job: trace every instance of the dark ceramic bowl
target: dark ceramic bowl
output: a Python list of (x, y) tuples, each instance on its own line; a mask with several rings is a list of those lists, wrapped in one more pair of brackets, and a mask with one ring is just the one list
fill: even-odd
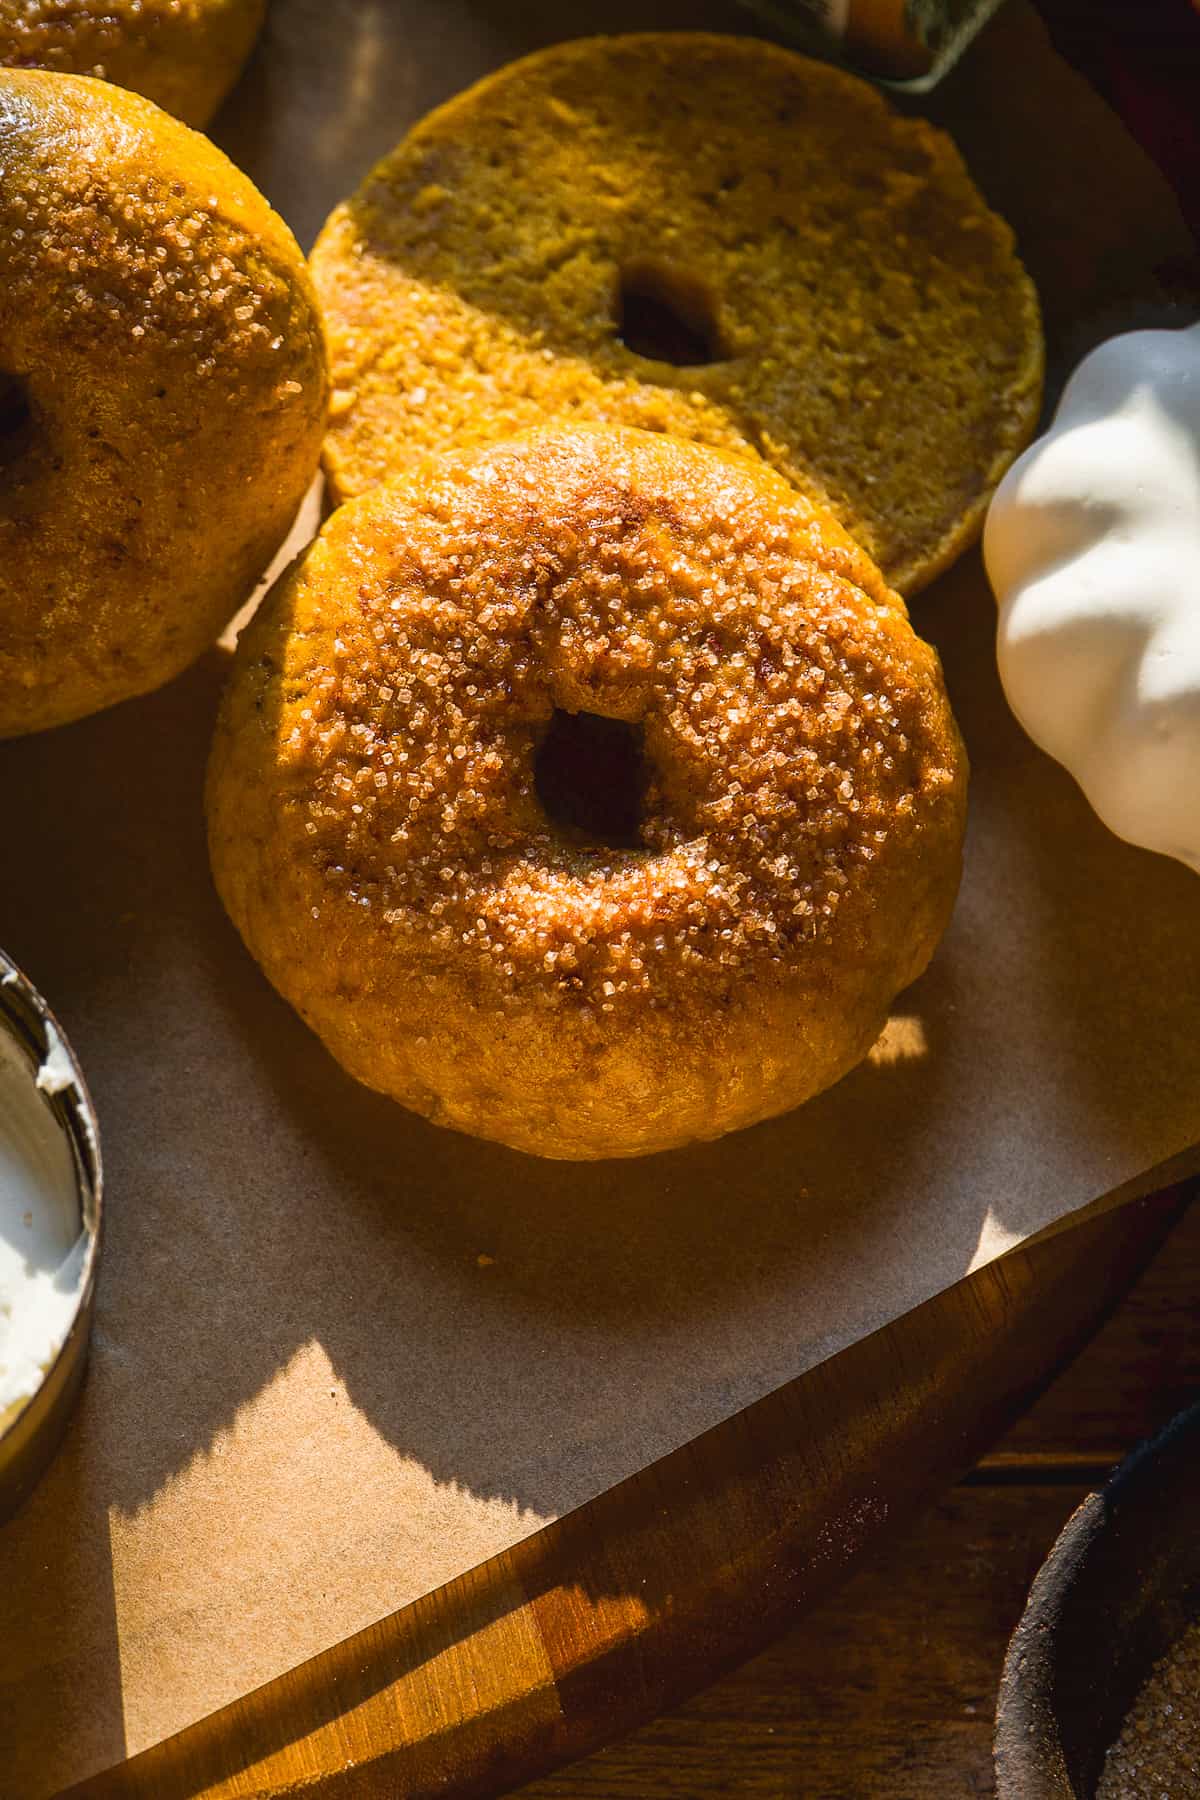
[(1039, 1573), (1008, 1650), (998, 1700), (995, 1751), (997, 1800), (1094, 1800), (1106, 1755), (1150, 1670), (1200, 1614), (1200, 1408), (1200, 1404), (1175, 1418), (1158, 1437), (1131, 1453), (1103, 1490), (1090, 1495), (1068, 1521)]

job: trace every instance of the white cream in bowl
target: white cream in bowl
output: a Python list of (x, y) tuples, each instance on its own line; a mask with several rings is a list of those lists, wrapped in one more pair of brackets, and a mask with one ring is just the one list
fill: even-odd
[(71, 1058), (50, 1025), (46, 1054), (39, 1066), (0, 1018), (0, 1433), (11, 1424), (36, 1392), (67, 1337), (80, 1305), (92, 1235), (84, 1226), (76, 1162), (67, 1130), (51, 1104), (52, 1096), (76, 1082)]

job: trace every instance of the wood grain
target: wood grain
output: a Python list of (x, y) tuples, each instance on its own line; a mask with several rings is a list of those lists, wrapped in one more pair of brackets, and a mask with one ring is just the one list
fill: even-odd
[(1023, 1607), (1027, 1585), (1045, 1550), (1086, 1489), (1077, 1484), (956, 1488), (784, 1639), (668, 1717), (657, 1721), (627, 1741), (521, 1790), (521, 1800), (667, 1800), (711, 1795), (786, 1800), (958, 1800), (991, 1793), (991, 1739), (995, 1685), (1007, 1638)]
[(1101, 1474), (1134, 1445), (1196, 1399), (1200, 1386), (1200, 1205), (1189, 1208), (1163, 1251), (1159, 1253), (1083, 1354), (1047, 1390), (982, 1461), (980, 1479), (993, 1478), (1010, 1470), (1037, 1473), (1041, 1480), (1082, 1470), (1086, 1478)]
[(623, 1734), (754, 1651), (837, 1585), (864, 1552), (972, 1463), (1050, 1369), (1078, 1347), (1178, 1215), (1184, 1198), (1178, 1190), (1103, 1216), (996, 1262), (502, 1556), (73, 1793), (75, 1800), (224, 1800), (315, 1791), (336, 1800), (492, 1794)]
[(1200, 1205), (1193, 1204), (1146, 1272), (1084, 1351), (1022, 1416), (971, 1477), (869, 1561), (838, 1593), (769, 1649), (677, 1710), (612, 1748), (520, 1790), (524, 1800), (667, 1800), (712, 1794), (758, 1800), (947, 1800), (992, 1794), (991, 1741), (995, 1694), (1004, 1651), (1035, 1571), (1090, 1480), (1200, 1393)]

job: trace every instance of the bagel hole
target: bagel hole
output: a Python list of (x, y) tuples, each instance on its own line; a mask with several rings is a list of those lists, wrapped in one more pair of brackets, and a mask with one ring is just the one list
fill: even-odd
[(627, 349), (641, 357), (682, 367), (700, 366), (723, 360), (728, 355), (718, 326), (714, 297), (703, 282), (674, 266), (651, 259), (643, 259), (626, 265), (620, 272), (617, 296), (616, 334)]
[(18, 379), (0, 372), (0, 462), (14, 458), (24, 447), (32, 425), (32, 412), (24, 386)]
[(556, 708), (534, 758), (534, 779), (537, 796), (550, 821), (566, 836), (578, 842), (611, 849), (642, 848), (641, 832), (648, 775), (641, 726), (585, 712), (571, 713)]

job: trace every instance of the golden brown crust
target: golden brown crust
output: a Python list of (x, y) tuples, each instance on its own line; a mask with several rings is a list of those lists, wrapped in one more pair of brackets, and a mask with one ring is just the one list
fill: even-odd
[[(587, 40), (558, 45), (501, 70), (425, 118), (329, 219), (311, 259), (329, 330), (335, 399), (324, 461), (336, 493), (352, 498), (432, 449), (501, 438), (557, 417), (658, 429), (768, 461), (811, 499), (828, 504), (902, 592), (916, 591), (978, 532), (990, 492), (1035, 427), (1041, 392), (1042, 344), (1037, 297), (1014, 252), (1011, 230), (984, 205), (950, 140), (924, 122), (897, 117), (878, 93), (850, 76), (760, 41), (687, 32)], [(671, 297), (714, 342), (715, 361), (680, 367), (633, 353), (617, 337), (621, 280)]]
[[(722, 1133), (794, 1106), (839, 1077), (870, 1048), (895, 993), (923, 969), (948, 918), (958, 881), (967, 767), (934, 652), (911, 632), (902, 603), (839, 527), (764, 468), (642, 432), (576, 429), (448, 455), (340, 510), (264, 604), (242, 641), (214, 743), (208, 790), (212, 866), (226, 907), (267, 974), (355, 1076), (436, 1120), (542, 1155), (583, 1158), (643, 1153)], [(651, 773), (639, 850), (579, 845), (548, 820), (534, 785), (534, 756), (556, 706), (640, 722)]]
[(253, 587), (285, 533), (315, 469), (325, 414), (326, 382), (319, 316), (303, 260), (290, 232), (248, 180), (211, 144), (139, 97), (87, 78), (0, 69), (0, 374), (7, 399), (7, 428), (0, 433), (0, 737), (61, 722), (163, 683), (208, 646)]
[(205, 125), (237, 78), (253, 46), (265, 15), (266, 0), (0, 0), (0, 65), (98, 77), (142, 94), (176, 117), (197, 128)]

